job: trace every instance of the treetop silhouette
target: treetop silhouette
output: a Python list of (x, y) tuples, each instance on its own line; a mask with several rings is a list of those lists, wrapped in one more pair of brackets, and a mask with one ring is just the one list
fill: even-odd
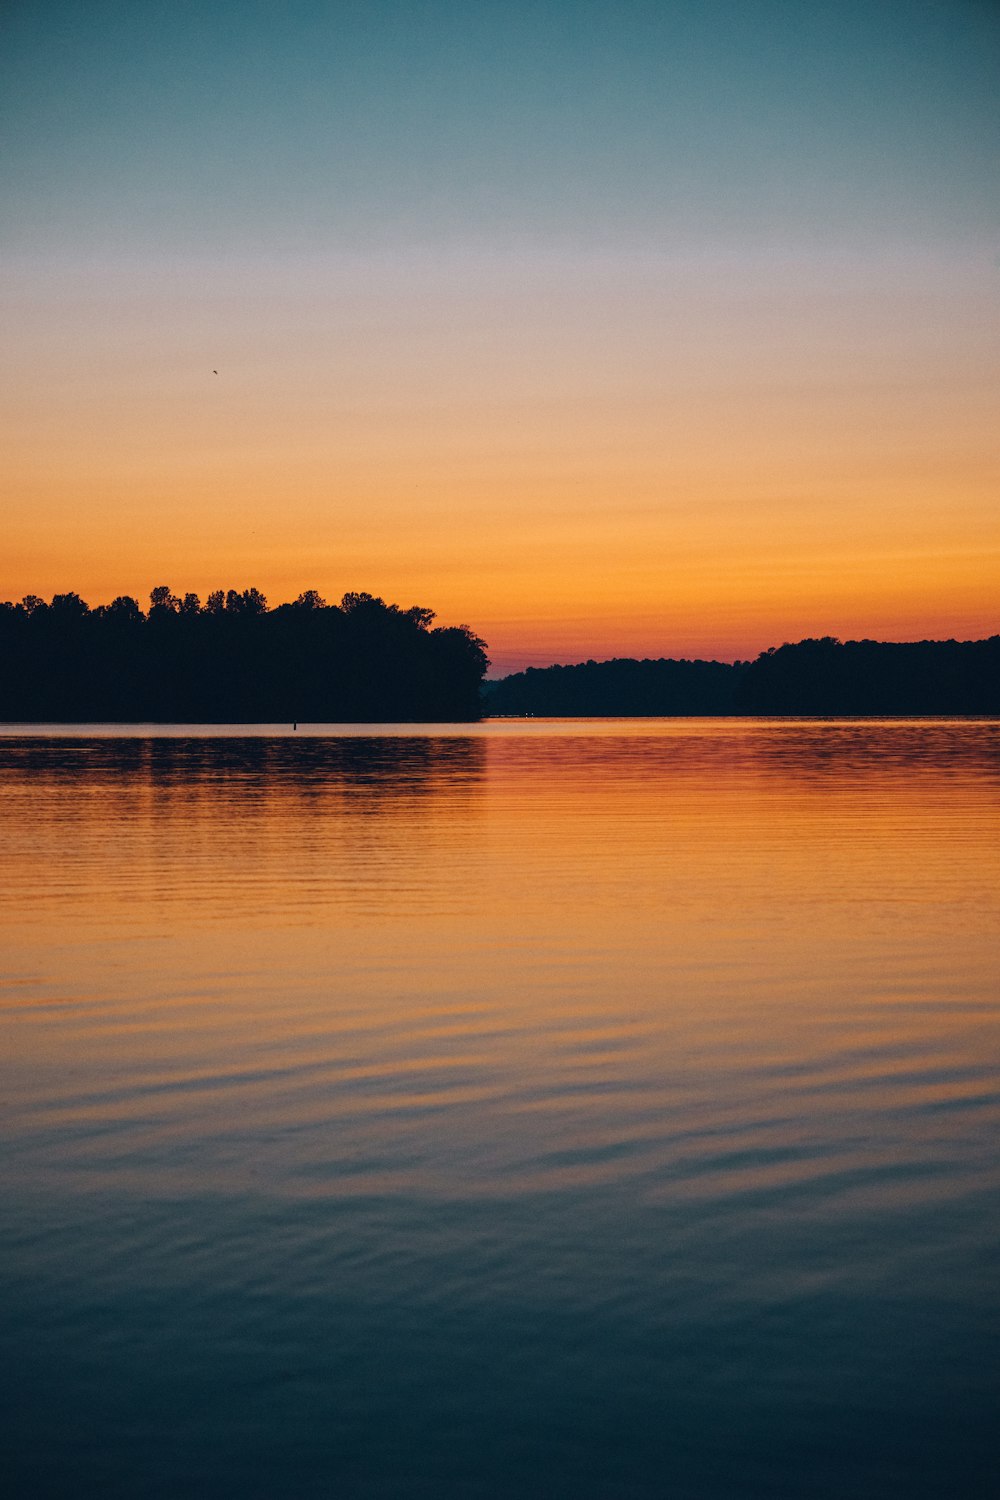
[(56, 594), (48, 604), (36, 595), (0, 604), (0, 719), (13, 720), (233, 722), (437, 720), (464, 721), (481, 717), (480, 685), (489, 663), (484, 642), (467, 626), (434, 627), (435, 612), (421, 606), (403, 608), (368, 593), (347, 593), (339, 605), (330, 605), (313, 589), (272, 609), (258, 588), (215, 590), (202, 603), (194, 592), (178, 596), (165, 584), (152, 589), (147, 612), (126, 594), (92, 610), (77, 593)]
[(843, 642), (828, 636), (770, 648), (751, 661), (728, 663), (704, 660), (622, 659), (529, 669), (485, 686), (487, 712), (496, 715), (582, 716), (747, 715), (858, 715), (1000, 714), (1000, 635), (979, 642), (931, 641), (888, 643), (868, 640)]

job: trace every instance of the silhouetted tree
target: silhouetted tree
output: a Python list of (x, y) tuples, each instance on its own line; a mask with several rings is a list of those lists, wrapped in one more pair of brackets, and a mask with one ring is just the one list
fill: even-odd
[(488, 660), (485, 644), (468, 626), (434, 627), (434, 611), (416, 605), (403, 608), (363, 591), (345, 594), (339, 606), (327, 605), (314, 589), (271, 610), (259, 589), (213, 591), (202, 608), (192, 593), (179, 598), (164, 584), (151, 591), (148, 615), (130, 595), (92, 610), (76, 592), (57, 593), (48, 604), (36, 595), (0, 604), (0, 718), (8, 720), (362, 720), (475, 719), (485, 709), (494, 714), (608, 715), (795, 714), (1000, 714), (1000, 635), (976, 642), (932, 641), (893, 643), (812, 638), (765, 651), (752, 662), (617, 660), (528, 670), (482, 687)]
[(180, 602), (167, 586), (157, 586), (150, 592), (150, 612), (151, 616), (157, 611), (171, 614), (179, 611)]
[(492, 714), (519, 714), (564, 716), (642, 716), (728, 714), (735, 711), (736, 674), (730, 665), (712, 661), (618, 659), (539, 669), (531, 668), (486, 687), (487, 711)]
[(142, 612), (137, 600), (129, 596), (118, 596), (105, 609), (106, 616), (117, 621), (137, 622), (143, 619)]
[(432, 629), (433, 611), (418, 606), (402, 609), (368, 593), (347, 594), (341, 606), (328, 606), (315, 589), (304, 592), (295, 602), (268, 609), (266, 597), (256, 588), (212, 592), (203, 609), (194, 593), (179, 597), (165, 584), (151, 590), (148, 615), (127, 595), (92, 611), (76, 593), (58, 594), (49, 605), (36, 596), (0, 605), (0, 717), (7, 719), (311, 720), (468, 719), (480, 717), (479, 689), (488, 663), (484, 645), (467, 627)]
[(616, 660), (529, 670), (484, 686), (485, 710), (492, 715), (697, 715), (734, 714), (825, 715), (992, 714), (1000, 712), (1000, 635), (983, 641), (888, 643), (817, 638), (768, 649), (752, 662)]

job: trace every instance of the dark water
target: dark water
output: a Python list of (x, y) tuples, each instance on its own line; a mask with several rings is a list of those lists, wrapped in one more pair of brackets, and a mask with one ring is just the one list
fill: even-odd
[(642, 722), (494, 724), (466, 731), (109, 731), (0, 734), (2, 901), (2, 1464), (10, 1494), (71, 1497), (719, 1497), (991, 1497), (998, 1493), (1000, 1001), (1000, 725), (994, 722)]

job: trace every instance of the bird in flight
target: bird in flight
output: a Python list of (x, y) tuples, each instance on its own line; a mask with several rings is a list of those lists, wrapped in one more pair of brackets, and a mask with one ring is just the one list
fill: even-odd
[(217, 370), (213, 370), (213, 374), (218, 375), (218, 371)]

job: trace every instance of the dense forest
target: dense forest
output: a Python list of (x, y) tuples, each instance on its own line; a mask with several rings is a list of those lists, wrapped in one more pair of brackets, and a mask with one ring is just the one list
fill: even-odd
[(487, 712), (492, 715), (588, 716), (769, 714), (810, 715), (1000, 714), (1000, 635), (974, 642), (940, 641), (884, 643), (867, 640), (842, 642), (834, 638), (809, 639), (768, 650), (752, 661), (729, 664), (700, 660), (614, 660), (528, 670), (485, 685)]
[(153, 589), (147, 613), (129, 596), (92, 609), (75, 593), (0, 603), (0, 721), (352, 722), (385, 721), (466, 721), (481, 717), (480, 687), (488, 662), (484, 643), (467, 627), (433, 628), (434, 612), (418, 606), (404, 609), (365, 593), (348, 593), (338, 605), (329, 605), (313, 590), (272, 609), (258, 589), (216, 591), (202, 604), (194, 593), (176, 597), (166, 586)]
[(752, 660), (730, 664), (703, 660), (614, 660), (528, 670), (485, 684), (486, 646), (467, 626), (435, 628), (433, 611), (417, 606), (404, 609), (366, 593), (350, 593), (330, 606), (313, 590), (272, 609), (257, 589), (179, 597), (161, 586), (153, 590), (147, 612), (130, 596), (92, 609), (75, 593), (0, 603), (0, 721), (316, 722), (471, 721), (486, 715), (619, 716), (762, 714), (1000, 714), (1000, 635), (982, 641), (844, 642), (828, 637), (774, 647)]

